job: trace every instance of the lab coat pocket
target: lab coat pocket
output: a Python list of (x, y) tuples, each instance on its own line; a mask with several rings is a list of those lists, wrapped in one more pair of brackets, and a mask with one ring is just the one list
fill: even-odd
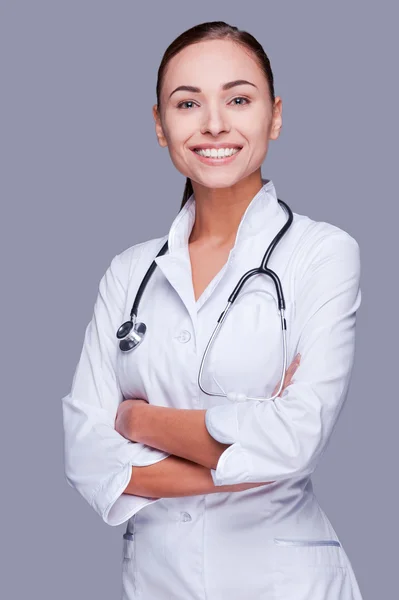
[(274, 538), (274, 543), (278, 545), (293, 546), (334, 546), (341, 547), (341, 543), (337, 540), (327, 539), (302, 539), (278, 538)]
[(275, 580), (275, 598), (294, 598), (298, 600), (312, 600), (316, 599), (331, 600), (352, 600), (351, 580), (340, 541), (328, 538), (289, 538), (275, 537), (273, 556)]
[(346, 567), (345, 558), (341, 550), (341, 543), (337, 540), (330, 538), (296, 538), (274, 537), (274, 555), (279, 565), (289, 564), (293, 567), (314, 566)]

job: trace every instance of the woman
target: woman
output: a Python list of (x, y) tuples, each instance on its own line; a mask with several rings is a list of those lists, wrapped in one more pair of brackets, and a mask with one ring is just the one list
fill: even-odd
[[(262, 178), (261, 169), (270, 141), (278, 138), (282, 124), (282, 101), (274, 95), (272, 70), (262, 46), (249, 34), (222, 22), (198, 24), (178, 37), (166, 50), (158, 72), (157, 103), (153, 108), (157, 139), (162, 147), (167, 147), (174, 166), (188, 178), (181, 208), (166, 236), (134, 245), (115, 256), (100, 283), (93, 317), (87, 328), (80, 360), (74, 375), (71, 392), (63, 398), (65, 441), (65, 472), (68, 480), (109, 526), (128, 522), (123, 542), (123, 599), (149, 600), (206, 598), (210, 600), (258, 600), (279, 598), (301, 600), (361, 600), (361, 594), (350, 563), (334, 529), (315, 498), (310, 478), (327, 444), (347, 394), (354, 356), (356, 311), (361, 304), (359, 247), (355, 239), (342, 229), (295, 213), (287, 231), (274, 249), (268, 267), (279, 275), (285, 297), (285, 313), (280, 312), (273, 278), (257, 274), (245, 283), (207, 354), (200, 389), (197, 378), (205, 348), (232, 290), (244, 273), (259, 266), (269, 244), (288, 221), (286, 209), (279, 203), (273, 182)], [(137, 318), (148, 326), (144, 337), (132, 351), (122, 351), (115, 332), (128, 318), (140, 284), (155, 257), (156, 267), (144, 291)], [(281, 314), (286, 317), (288, 369), (283, 361)], [(167, 241), (169, 251), (157, 256)], [(281, 388), (280, 373), (287, 374)]]

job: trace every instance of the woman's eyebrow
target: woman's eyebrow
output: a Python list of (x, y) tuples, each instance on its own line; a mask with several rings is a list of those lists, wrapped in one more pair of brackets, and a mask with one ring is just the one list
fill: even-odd
[[(256, 88), (258, 87), (254, 84), (246, 80), (236, 80), (223, 84), (221, 88), (223, 91), (239, 85), (244, 85), (248, 84), (253, 86)], [(169, 97), (170, 98), (175, 92), (180, 91), (187, 91), (193, 93), (200, 93), (203, 91), (198, 87), (186, 85), (182, 85), (173, 90)]]

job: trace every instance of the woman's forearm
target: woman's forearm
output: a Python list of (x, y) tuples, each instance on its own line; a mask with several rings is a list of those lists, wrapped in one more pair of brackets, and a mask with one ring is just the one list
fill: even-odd
[(168, 453), (198, 464), (209, 469), (215, 469), (222, 453), (228, 448), (230, 444), (222, 444), (209, 434), (205, 422), (206, 409), (180, 409), (149, 404), (144, 402), (135, 406), (133, 401), (131, 410), (133, 417), (131, 421), (128, 434), (124, 436), (133, 441), (139, 442)]
[(264, 483), (255, 483), (215, 486), (209, 469), (198, 464), (177, 456), (172, 455), (154, 464), (142, 467), (132, 466), (132, 473), (130, 481), (124, 492), (130, 494), (147, 497), (160, 498), (189, 496), (222, 492), (236, 492), (267, 484)]

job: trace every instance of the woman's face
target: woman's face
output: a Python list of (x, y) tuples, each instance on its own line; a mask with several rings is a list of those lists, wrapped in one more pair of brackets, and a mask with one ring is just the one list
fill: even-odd
[[(157, 104), (152, 108), (156, 126), (156, 132), (160, 145), (168, 148), (172, 162), (183, 175), (208, 188), (229, 187), (261, 167), (267, 153), (269, 139), (277, 139), (282, 125), (281, 110), (281, 98), (277, 97), (273, 106), (270, 99), (267, 81), (262, 71), (250, 54), (242, 47), (228, 40), (213, 40), (197, 43), (184, 49), (170, 61), (166, 70), (160, 98), (161, 112), (157, 112)], [(242, 149), (225, 163), (213, 164), (202, 161), (193, 149), (203, 144), (210, 149), (216, 145), (228, 148), (238, 144)], [(223, 89), (223, 85), (243, 79), (248, 82)], [(175, 89), (181, 86), (193, 86), (198, 90)]]

